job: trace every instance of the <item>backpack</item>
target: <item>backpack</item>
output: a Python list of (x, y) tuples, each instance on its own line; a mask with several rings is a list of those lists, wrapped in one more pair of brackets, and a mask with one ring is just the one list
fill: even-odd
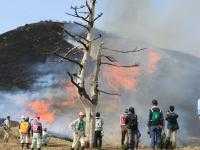
[(19, 129), (20, 133), (25, 134), (27, 134), (28, 133), (30, 128), (30, 124), (27, 122), (24, 121), (20, 123), (20, 125)]
[(158, 110), (151, 110), (151, 115), (152, 113), (151, 118), (151, 125), (159, 125), (161, 117), (161, 110), (157, 111)]
[(126, 125), (127, 121), (127, 115), (126, 114), (122, 114), (120, 117), (120, 125), (122, 126)]
[(132, 129), (136, 130), (137, 128), (138, 123), (137, 120), (137, 115), (130, 113), (129, 113), (127, 117), (127, 118), (126, 122), (127, 126), (128, 129)]
[(40, 123), (36, 122), (32, 124), (32, 129), (34, 133), (41, 133), (42, 131), (42, 125)]

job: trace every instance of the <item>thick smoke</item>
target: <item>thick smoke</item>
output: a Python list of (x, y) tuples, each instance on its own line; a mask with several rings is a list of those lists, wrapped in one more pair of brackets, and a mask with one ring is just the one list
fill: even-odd
[(189, 53), (200, 56), (200, 45), (198, 40), (200, 37), (199, 22), (200, 18), (199, 13), (199, 9), (200, 1), (196, 0), (169, 0), (165, 1), (161, 0), (149, 0), (151, 1), (143, 0), (104, 0), (105, 13), (103, 19), (105, 30), (114, 32), (119, 34), (125, 37), (136, 40), (141, 40), (146, 43), (162, 48), (178, 50), (184, 52)]

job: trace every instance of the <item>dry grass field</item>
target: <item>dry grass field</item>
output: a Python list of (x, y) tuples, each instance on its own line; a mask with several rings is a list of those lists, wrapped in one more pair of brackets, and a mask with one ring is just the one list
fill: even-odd
[[(3, 136), (2, 130), (0, 130), (0, 150), (21, 150), (21, 148), (19, 142), (19, 138), (18, 140), (19, 135), (16, 128), (13, 128), (12, 130), (12, 134), (10, 139), (8, 143), (3, 143), (2, 138), (2, 134)], [(67, 141), (56, 138), (51, 138), (49, 142), (48, 146), (44, 147), (42, 147), (42, 150), (70, 150), (71, 143)], [(200, 150), (200, 147), (196, 146), (189, 146), (187, 147), (181, 148), (177, 148), (177, 150)], [(105, 146), (104, 145), (103, 150), (120, 150), (120, 148), (113, 147), (109, 146)], [(151, 150), (148, 148), (142, 148), (142, 147), (138, 149), (145, 150)]]

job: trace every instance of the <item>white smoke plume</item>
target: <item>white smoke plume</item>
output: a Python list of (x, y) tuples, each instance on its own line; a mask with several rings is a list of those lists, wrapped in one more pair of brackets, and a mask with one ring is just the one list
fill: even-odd
[(177, 50), (188, 53), (200, 56), (200, 44), (198, 40), (200, 37), (200, 28), (199, 30), (200, 16), (198, 15), (200, 12), (199, 7), (200, 1), (196, 0), (149, 0), (151, 1), (143, 0), (103, 0), (104, 8), (102, 8), (105, 12), (103, 19), (103, 26), (105, 30), (117, 33), (127, 38), (141, 40), (151, 45), (159, 47), (168, 49)]

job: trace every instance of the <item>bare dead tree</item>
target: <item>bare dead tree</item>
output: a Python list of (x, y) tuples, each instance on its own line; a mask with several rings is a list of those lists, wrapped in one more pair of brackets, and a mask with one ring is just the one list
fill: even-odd
[[(119, 53), (131, 53), (140, 51), (143, 49), (135, 49), (131, 51), (127, 51), (127, 52), (119, 50), (114, 50), (107, 48), (103, 47), (102, 41), (97, 49), (96, 47), (97, 52), (95, 60), (96, 60), (96, 64), (95, 69), (91, 83), (88, 91), (87, 91), (84, 83), (86, 78), (87, 78), (87, 74), (88, 66), (90, 66), (89, 61), (93, 47), (94, 42), (100, 39), (102, 39), (102, 35), (97, 35), (97, 36), (93, 33), (94, 29), (95, 22), (104, 14), (101, 13), (95, 16), (95, 8), (97, 0), (83, 0), (84, 4), (80, 6), (72, 6), (71, 8), (73, 13), (65, 13), (80, 20), (80, 22), (73, 22), (77, 25), (83, 28), (85, 32), (85, 34), (72, 33), (66, 30), (66, 34), (79, 44), (76, 47), (69, 49), (67, 53), (63, 55), (60, 54), (55, 51), (55, 54), (62, 59), (69, 61), (79, 66), (79, 73), (75, 74), (68, 72), (71, 82), (74, 84), (78, 91), (79, 99), (83, 105), (86, 115), (86, 136), (88, 140), (91, 149), (92, 149), (93, 143), (95, 124), (95, 117), (98, 101), (99, 103), (99, 93), (111, 95), (120, 96), (120, 93), (110, 92), (105, 91), (99, 89), (99, 80), (100, 70), (102, 65), (108, 65), (114, 67), (137, 67), (139, 64), (127, 65), (119, 65), (117, 60), (112, 56), (109, 56), (102, 53), (105, 51), (111, 51)], [(83, 56), (81, 62), (71, 59), (68, 57), (72, 55), (79, 50), (83, 52)], [(102, 62), (103, 59), (107, 59), (105, 60)]]

